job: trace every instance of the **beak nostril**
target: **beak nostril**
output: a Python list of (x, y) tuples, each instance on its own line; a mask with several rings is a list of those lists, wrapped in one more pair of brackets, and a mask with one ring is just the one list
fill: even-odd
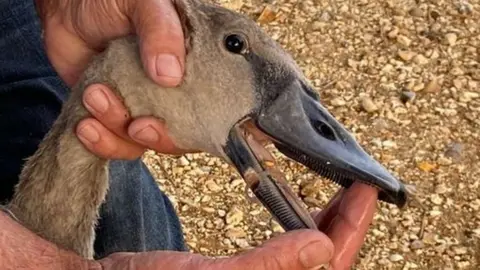
[(333, 130), (330, 126), (325, 123), (321, 121), (313, 121), (312, 124), (316, 131), (321, 135), (327, 139), (334, 141), (336, 140), (335, 132)]

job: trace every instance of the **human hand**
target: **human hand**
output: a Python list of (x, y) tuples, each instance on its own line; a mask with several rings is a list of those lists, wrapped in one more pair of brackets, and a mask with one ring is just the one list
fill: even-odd
[(378, 196), (378, 189), (361, 183), (353, 183), (349, 189), (341, 189), (330, 201), (324, 210), (318, 211), (312, 213), (314, 220), (318, 225), (318, 229), (329, 237), (335, 248), (333, 257), (330, 261), (331, 269), (339, 270), (340, 269), (350, 269), (354, 263), (358, 253), (362, 247), (371, 222), (375, 213)]
[[(121, 253), (110, 256), (97, 262), (103, 266), (102, 270), (115, 269), (142, 269), (146, 270), (175, 269), (183, 270), (190, 269), (201, 269), (218, 270), (222, 269), (237, 270), (243, 269), (258, 270), (276, 270), (284, 269), (297, 270), (318, 269), (322, 266), (329, 265), (328, 269), (333, 270), (350, 269), (353, 264), (362, 245), (375, 211), (378, 192), (375, 188), (362, 184), (355, 183), (348, 190), (342, 189), (337, 193), (324, 210), (312, 214), (319, 227), (320, 231), (308, 230), (301, 230), (288, 232), (267, 241), (263, 245), (236, 256), (226, 258), (208, 259), (201, 255), (159, 251), (142, 253)], [(126, 267), (127, 263), (131, 268)]]
[[(171, 0), (64, 0), (35, 0), (44, 30), (45, 47), (49, 60), (61, 78), (70, 86), (74, 85), (89, 63), (94, 55), (103, 50), (108, 41), (134, 32), (139, 36), (141, 57), (146, 71), (150, 78), (162, 86), (171, 87), (180, 84), (184, 71), (185, 51), (184, 36), (178, 15)], [(114, 99), (114, 95), (108, 90), (102, 95), (100, 91), (94, 94), (93, 87), (89, 87), (84, 94), (84, 101), (94, 102), (99, 105), (93, 113), (93, 106), (88, 108), (94, 117), (88, 118), (81, 122), (77, 129), (77, 135), (89, 150), (100, 156), (116, 159), (136, 159), (148, 148), (167, 154), (182, 154), (189, 150), (178, 149), (168, 137), (164, 123), (156, 118), (148, 117), (137, 119), (125, 118), (126, 108)], [(140, 139), (154, 139), (146, 142)]]
[(153, 117), (140, 117), (132, 121), (128, 111), (119, 98), (107, 87), (101, 84), (94, 84), (87, 87), (83, 96), (83, 102), (88, 111), (94, 116), (80, 121), (76, 128), (76, 132), (79, 139), (87, 149), (98, 156), (110, 159), (135, 159), (141, 156), (147, 147), (161, 153), (177, 155), (194, 151), (177, 148), (172, 140), (167, 134), (168, 130), (164, 122)]
[(76, 269), (82, 270), (100, 269), (104, 270), (115, 269), (165, 270), (172, 269), (184, 270), (191, 269), (207, 269), (211, 270), (222, 269), (278, 270), (283, 269), (297, 270), (317, 269), (322, 265), (330, 265), (330, 269), (338, 270), (343, 269), (348, 269), (352, 266), (361, 247), (375, 210), (378, 193), (375, 188), (361, 184), (354, 184), (347, 190), (341, 190), (332, 200), (326, 209), (313, 215), (319, 226), (320, 231), (310, 230), (300, 230), (288, 232), (267, 241), (262, 245), (246, 252), (231, 257), (214, 259), (199, 255), (186, 252), (156, 251), (137, 253), (115, 253), (103, 259), (96, 261), (87, 261), (72, 253), (60, 249), (19, 225), (0, 211), (0, 259), (1, 265), (9, 266), (13, 269), (24, 267), (21, 269)]

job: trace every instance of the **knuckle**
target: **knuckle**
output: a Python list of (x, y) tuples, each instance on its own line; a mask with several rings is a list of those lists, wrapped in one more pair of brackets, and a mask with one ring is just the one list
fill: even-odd
[(84, 95), (87, 94), (92, 91), (97, 89), (101, 89), (107, 91), (111, 91), (109, 87), (107, 85), (100, 83), (93, 83), (88, 85), (87, 85), (84, 92)]
[(97, 152), (101, 157), (109, 159), (119, 159), (118, 154), (116, 150), (116, 147), (112, 147), (112, 145), (107, 143), (105, 144), (100, 144), (96, 146)]
[[(157, 46), (170, 46), (175, 49), (179, 46), (172, 46), (170, 45), (175, 45), (183, 41), (183, 32), (180, 20), (176, 12), (171, 3), (168, 4), (164, 3), (161, 7), (152, 9), (140, 9), (134, 21), (136, 21), (136, 27), (143, 39), (148, 39), (148, 42), (144, 42), (146, 46), (153, 46), (154, 49)], [(163, 1), (168, 2), (170, 1)]]
[(117, 134), (122, 131), (129, 119), (129, 115), (126, 111), (114, 104), (112, 104), (111, 108), (104, 114), (100, 116), (95, 116), (95, 117), (100, 123), (103, 127)]
[(105, 133), (107, 134), (102, 134), (102, 138), (95, 146), (96, 153), (100, 156), (104, 158), (117, 158), (118, 154), (118, 149), (119, 149), (117, 140), (116, 139), (113, 134)]
[(259, 257), (260, 261), (259, 265), (260, 267), (256, 270), (272, 269), (285, 270), (290, 269), (294, 269), (293, 265), (288, 265), (287, 261), (286, 260), (282, 260), (280, 256), (276, 256), (271, 254), (265, 254)]
[(134, 160), (140, 157), (143, 153), (142, 149), (140, 149), (136, 148), (138, 149), (134, 149), (131, 151), (127, 151), (126, 155), (125, 155), (124, 159), (130, 160)]

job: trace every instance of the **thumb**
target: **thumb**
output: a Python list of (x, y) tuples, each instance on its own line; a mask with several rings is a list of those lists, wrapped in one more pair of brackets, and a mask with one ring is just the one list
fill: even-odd
[(318, 231), (310, 230), (298, 230), (285, 233), (267, 241), (263, 245), (236, 256), (224, 259), (219, 259), (209, 262), (216, 267), (211, 269), (229, 269), (234, 270), (247, 269), (251, 270), (284, 269), (299, 270), (316, 269), (323, 265), (328, 264), (334, 253), (334, 246), (331, 240), (324, 234)]
[(147, 0), (145, 1), (135, 1), (134, 13), (131, 17), (135, 26), (136, 32), (139, 37), (142, 61), (149, 75), (154, 81), (163, 86), (170, 87), (178, 85), (181, 81), (184, 70), (185, 52), (184, 35), (178, 14), (171, 0)]
[(281, 235), (266, 242), (262, 245), (246, 252), (229, 258), (210, 258), (196, 254), (182, 252), (160, 251), (140, 253), (136, 254), (130, 253), (118, 253), (110, 256), (100, 261), (104, 270), (113, 269), (125, 269), (166, 270), (173, 269), (184, 270), (197, 269), (220, 270), (226, 269), (233, 270), (247, 269), (252, 270), (278, 270), (282, 269), (299, 270), (316, 269), (323, 265), (328, 264), (333, 255), (334, 251), (333, 244), (327, 236), (320, 232), (311, 230), (297, 230), (299, 231), (288, 232)]

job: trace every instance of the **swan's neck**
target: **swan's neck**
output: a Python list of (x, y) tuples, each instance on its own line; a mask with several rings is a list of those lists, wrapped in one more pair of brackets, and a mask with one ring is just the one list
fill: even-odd
[(63, 248), (73, 251), (87, 258), (93, 258), (94, 227), (97, 220), (98, 210), (106, 194), (108, 187), (108, 179), (107, 160), (99, 158), (87, 151), (75, 135), (74, 131), (78, 121), (84, 118), (88, 113), (79, 102), (81, 102), (81, 91), (72, 92), (72, 97), (64, 104), (62, 112), (50, 131), (41, 143), (35, 154), (28, 159), (21, 174), (14, 197), (10, 203), (9, 207), (22, 224), (39, 235)]
[(28, 159), (22, 172), (14, 196), (9, 207), (23, 225), (48, 240), (64, 248), (75, 252), (84, 257), (92, 259), (93, 253), (94, 230), (98, 216), (98, 211), (108, 189), (108, 160), (102, 159), (89, 152), (78, 139), (74, 132), (78, 122), (90, 115), (81, 103), (83, 91), (87, 85), (94, 83), (106, 83), (122, 98), (132, 117), (144, 115), (153, 115), (178, 124), (170, 127), (170, 130), (178, 133), (183, 128), (194, 127), (194, 121), (187, 119), (190, 124), (182, 123), (184, 114), (179, 114), (166, 108), (188, 106), (188, 100), (181, 90), (168, 90), (159, 87), (147, 78), (142, 68), (136, 39), (130, 37), (113, 42), (104, 54), (95, 59), (86, 71), (85, 76), (73, 90), (69, 99), (63, 106), (61, 114), (33, 156)]

